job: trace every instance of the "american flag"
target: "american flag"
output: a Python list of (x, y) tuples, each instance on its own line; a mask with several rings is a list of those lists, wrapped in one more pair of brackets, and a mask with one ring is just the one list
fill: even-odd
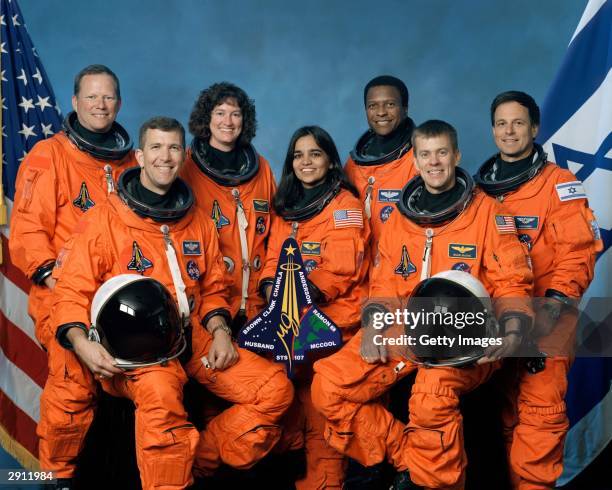
[(334, 224), (335, 228), (352, 227), (363, 227), (363, 219), (362, 210), (358, 209), (349, 209), (345, 210), (338, 210), (334, 212)]
[[(34, 325), (27, 313), (27, 304), (30, 282), (11, 262), (8, 252), (9, 223), (0, 221), (2, 248), (0, 271), (0, 445), (26, 468), (37, 468), (37, 439), (35, 431), (39, 416), (39, 398), (47, 376), (46, 356), (34, 337)], [(2, 191), (0, 195), (0, 205), (7, 207), (9, 216), (13, 204), (16, 177), (19, 166), (24, 157), (39, 140), (52, 136), (61, 126), (60, 111), (56, 103), (54, 94), (39, 57), (26, 30), (25, 22), (16, 0), (0, 0), (2, 133)]]
[(508, 215), (495, 215), (495, 222), (497, 229), (499, 233), (516, 233), (516, 229), (515, 222), (513, 217)]

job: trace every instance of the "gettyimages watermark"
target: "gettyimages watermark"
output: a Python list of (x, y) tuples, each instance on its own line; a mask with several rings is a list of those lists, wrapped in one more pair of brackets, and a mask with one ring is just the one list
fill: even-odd
[(363, 305), (362, 326), (373, 329), (371, 340), (376, 346), (383, 346), (409, 358), (440, 360), (477, 358), (483, 355), (484, 351), (503, 344), (508, 319), (516, 318), (513, 325), (520, 324), (520, 346), (507, 356), (528, 358), (559, 356), (582, 357), (612, 357), (612, 298), (593, 298), (583, 301), (560, 301), (550, 298), (502, 298), (498, 299), (482, 298), (426, 298), (420, 297), (402, 301), (395, 298), (372, 298)]
[[(427, 311), (401, 310), (397, 309), (393, 312), (373, 312), (372, 317), (372, 327), (382, 332), (373, 336), (374, 344), (380, 346), (407, 346), (417, 354), (433, 357), (445, 358), (453, 355), (458, 356), (473, 355), (474, 347), (486, 348), (493, 345), (502, 346), (502, 338), (495, 327), (487, 328), (488, 324), (493, 321), (486, 310), (478, 312), (452, 312), (441, 309), (437, 311)], [(397, 335), (386, 335), (387, 329), (396, 325), (402, 325), (404, 332)]]

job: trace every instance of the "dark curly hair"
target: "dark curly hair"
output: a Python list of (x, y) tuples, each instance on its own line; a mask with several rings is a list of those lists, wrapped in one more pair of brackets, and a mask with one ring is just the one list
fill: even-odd
[(242, 129), (241, 133), (237, 141), (236, 145), (240, 147), (250, 144), (256, 133), (257, 126), (255, 105), (254, 100), (249, 98), (243, 90), (235, 85), (228, 82), (221, 82), (212, 85), (201, 92), (195, 104), (190, 116), (189, 123), (189, 131), (195, 137), (205, 141), (209, 140), (211, 135), (210, 128), (211, 114), (214, 108), (230, 99), (236, 99), (243, 116)]

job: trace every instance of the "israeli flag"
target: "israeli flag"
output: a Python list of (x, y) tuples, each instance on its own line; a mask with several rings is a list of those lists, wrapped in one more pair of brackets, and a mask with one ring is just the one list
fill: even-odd
[[(599, 224), (604, 249), (597, 261), (594, 281), (587, 292), (588, 297), (611, 297), (612, 265), (610, 249), (612, 222), (612, 73), (612, 0), (590, 0), (571, 40), (563, 63), (542, 107), (542, 122), (538, 139), (543, 145), (550, 159), (573, 172), (583, 185)], [(566, 442), (564, 458), (564, 472), (556, 484), (565, 485), (593, 461), (612, 439), (612, 358), (577, 358), (570, 373), (568, 394), (566, 398), (570, 423), (570, 429)], [(556, 190), (560, 196), (571, 200), (578, 185)]]

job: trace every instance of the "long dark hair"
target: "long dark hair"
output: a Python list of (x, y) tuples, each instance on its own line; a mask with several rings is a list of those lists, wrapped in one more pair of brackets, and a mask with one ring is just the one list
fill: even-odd
[(356, 189), (348, 180), (343, 170), (338, 151), (332, 138), (327, 131), (318, 126), (305, 126), (296, 130), (292, 136), (288, 147), (284, 163), (280, 182), (274, 198), (273, 204), (276, 211), (281, 215), (283, 210), (289, 208), (303, 197), (304, 193), (302, 184), (296, 177), (293, 169), (293, 165), (295, 146), (298, 140), (303, 137), (309, 135), (313, 137), (316, 143), (325, 153), (329, 159), (331, 164), (330, 168), (322, 185), (329, 185), (329, 183), (340, 181), (340, 186), (348, 190), (358, 198), (358, 193)]

